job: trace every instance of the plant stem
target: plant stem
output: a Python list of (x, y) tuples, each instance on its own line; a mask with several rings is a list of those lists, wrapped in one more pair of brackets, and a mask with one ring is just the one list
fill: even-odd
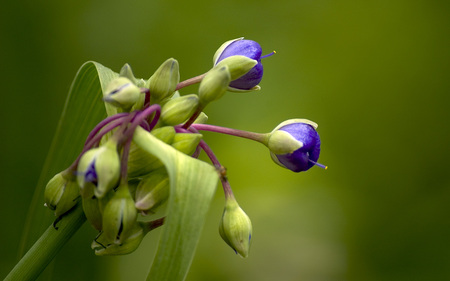
[(256, 141), (266, 145), (268, 140), (269, 134), (264, 134), (246, 131), (218, 126), (206, 124), (192, 124), (192, 127), (200, 131), (208, 131), (220, 133), (235, 136), (244, 138)]
[(69, 213), (63, 216), (57, 224), (57, 230), (52, 223), (48, 228), (16, 265), (4, 280), (9, 281), (20, 280), (24, 281), (31, 280), (35, 280), (52, 260), (60, 250), (76, 232), (86, 220), (80, 201)]
[(201, 81), (204, 77), (207, 74), (205, 73), (200, 75), (199, 75), (195, 77), (191, 78), (181, 82), (177, 85), (175, 90), (179, 90), (180, 89), (188, 86), (191, 85), (201, 82)]

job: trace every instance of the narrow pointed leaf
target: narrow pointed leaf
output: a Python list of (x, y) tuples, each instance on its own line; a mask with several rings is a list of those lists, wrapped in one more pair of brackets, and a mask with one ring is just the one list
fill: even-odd
[(199, 241), (201, 232), (218, 180), (218, 175), (214, 167), (206, 163), (183, 154), (157, 139), (145, 130), (138, 128), (134, 135), (133, 141), (143, 149), (159, 158), (165, 165), (170, 177), (171, 193), (168, 204), (167, 217), (156, 255), (147, 280), (158, 281), (180, 281), (185, 279), (195, 253), (195, 249)]
[(55, 218), (53, 213), (43, 206), (44, 198), (44, 190), (47, 182), (52, 176), (68, 167), (76, 158), (81, 151), (87, 135), (94, 126), (106, 116), (104, 104), (102, 100), (103, 95), (102, 91), (111, 80), (119, 75), (118, 74), (96, 62), (87, 62), (81, 66), (75, 77), (68, 94), (62, 114), (60, 119), (36, 188), (32, 200), (26, 220), (19, 250), (19, 256), (22, 256), (27, 249), (35, 242), (48, 226)]

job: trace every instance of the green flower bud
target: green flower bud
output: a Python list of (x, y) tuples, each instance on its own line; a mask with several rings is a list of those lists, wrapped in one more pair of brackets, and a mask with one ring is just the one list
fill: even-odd
[(70, 210), (77, 202), (77, 200), (80, 195), (79, 188), (75, 180), (64, 171), (59, 173), (52, 178), (48, 183), (45, 189), (44, 196), (45, 201), (45, 205), (52, 210), (54, 210), (54, 214), (58, 217)]
[(165, 143), (170, 144), (172, 143), (174, 138), (176, 134), (174, 127), (170, 126), (166, 126), (158, 128), (152, 130), (151, 133), (154, 136)]
[(234, 249), (236, 253), (240, 254), (244, 258), (248, 256), (248, 255), (252, 233), (252, 226), (251, 222), (249, 218), (246, 214), (240, 207), (237, 202), (234, 198), (229, 198), (231, 199), (227, 199), (226, 204), (221, 221), (219, 228), (219, 232), (222, 238), (230, 247)]
[(215, 67), (214, 68), (218, 67), (219, 68), (223, 66), (228, 66), (228, 69), (230, 73), (231, 80), (235, 80), (246, 74), (248, 72), (256, 65), (257, 65), (258, 61), (247, 57), (242, 55), (235, 55), (226, 58), (217, 63)]
[(109, 140), (104, 145), (87, 151), (81, 158), (78, 165), (78, 174), (77, 178), (81, 191), (82, 196), (86, 198), (92, 195), (89, 189), (91, 189), (94, 185), (94, 193), (96, 197), (101, 198), (109, 191), (113, 189), (118, 183), (120, 175), (120, 159), (117, 150), (117, 145), (115, 141)]
[[(159, 168), (163, 166), (163, 163), (157, 158), (151, 154), (143, 150), (132, 142), (130, 149), (128, 161), (128, 178), (135, 178), (143, 176), (154, 170)], [(151, 132), (155, 137), (168, 144), (172, 143), (176, 133), (174, 128), (170, 126), (166, 126), (155, 129)]]
[(152, 99), (159, 103), (159, 102), (172, 96), (180, 79), (179, 70), (179, 65), (177, 60), (170, 58), (164, 62), (148, 80), (147, 85), (150, 91)]
[(177, 133), (174, 138), (172, 145), (172, 147), (173, 147), (179, 151), (188, 155), (192, 155), (195, 151), (199, 143), (202, 138), (202, 134), (186, 133)]
[(95, 252), (95, 254), (99, 256), (112, 255), (123, 255), (131, 253), (137, 249), (146, 234), (141, 224), (136, 222), (130, 232), (129, 236), (120, 244), (113, 243), (105, 236), (104, 232), (100, 232), (96, 239), (92, 242), (91, 247)]
[(82, 204), (83, 210), (87, 219), (92, 226), (97, 230), (102, 230), (103, 214), (105, 207), (115, 194), (114, 191), (110, 191), (102, 198), (97, 198), (93, 196), (89, 198), (82, 198)]
[(164, 168), (153, 172), (146, 176), (139, 184), (136, 190), (136, 197), (135, 207), (139, 210), (145, 213), (152, 212), (160, 205), (167, 201), (170, 191), (170, 187), (168, 175)]
[(134, 205), (134, 202), (128, 189), (128, 185), (120, 185), (111, 200), (107, 204), (103, 212), (103, 218), (102, 229), (106, 239), (112, 243), (121, 244), (131, 235), (137, 219), (137, 212)]
[(303, 146), (303, 143), (293, 137), (292, 135), (285, 131), (278, 130), (271, 133), (267, 145), (271, 152), (275, 153), (276, 154), (285, 154), (292, 153)]
[(110, 82), (105, 91), (103, 100), (117, 107), (127, 110), (131, 109), (131, 107), (137, 103), (139, 99), (141, 93), (139, 88), (129, 79), (125, 77), (118, 77)]
[(177, 125), (185, 121), (194, 114), (198, 106), (199, 102), (199, 97), (194, 94), (190, 94), (173, 99), (169, 100), (161, 109), (161, 118), (164, 123), (172, 126)]
[(208, 118), (208, 116), (203, 112), (200, 113), (200, 114), (194, 122), (194, 124), (205, 124), (207, 122)]
[(103, 218), (101, 210), (99, 204), (99, 199), (95, 198), (96, 197), (93, 197), (89, 198), (82, 198), (82, 205), (84, 213), (89, 223), (97, 230), (102, 230), (102, 218)]
[(124, 64), (119, 73), (119, 76), (127, 78), (135, 84), (137, 83), (137, 79), (135, 77), (130, 65), (127, 63), (125, 64)]
[(211, 69), (205, 76), (202, 80), (199, 87), (199, 97), (202, 105), (205, 105), (212, 101), (216, 100), (220, 98), (224, 95), (228, 88), (229, 84), (231, 81), (231, 76), (228, 65), (223, 65), (221, 66), (217, 66)]

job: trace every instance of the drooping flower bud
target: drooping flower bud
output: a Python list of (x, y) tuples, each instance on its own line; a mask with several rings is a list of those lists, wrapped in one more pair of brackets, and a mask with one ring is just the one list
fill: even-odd
[(136, 192), (135, 206), (139, 210), (145, 213), (154, 211), (157, 207), (166, 202), (169, 196), (170, 188), (168, 174), (164, 168), (152, 172), (144, 178), (141, 181), (137, 187)]
[(293, 119), (282, 122), (274, 129), (270, 135), (267, 145), (271, 152), (271, 156), (274, 162), (283, 167), (296, 172), (306, 171), (315, 165), (325, 168), (325, 166), (317, 163), (320, 152), (320, 138), (316, 130), (317, 124), (311, 121), (304, 119)]
[(170, 100), (162, 107), (161, 112), (161, 118), (164, 123), (172, 126), (177, 125), (187, 120), (196, 110), (198, 106), (199, 102), (199, 97), (194, 94), (187, 95), (176, 98)]
[(171, 144), (174, 148), (183, 153), (187, 155), (192, 155), (195, 151), (202, 138), (202, 134), (188, 133), (177, 133), (174, 138), (173, 143)]
[(147, 87), (150, 91), (152, 99), (156, 100), (158, 102), (171, 97), (173, 94), (180, 79), (179, 70), (179, 65), (177, 60), (170, 58), (163, 63), (148, 80)]
[(80, 197), (79, 187), (74, 178), (65, 171), (63, 171), (54, 176), (48, 183), (45, 189), (44, 196), (45, 201), (45, 205), (52, 210), (54, 210), (54, 214), (58, 217), (70, 210), (74, 206), (76, 205), (78, 197)]
[(272, 55), (274, 52), (268, 55), (261, 57), (262, 51), (261, 46), (257, 42), (250, 40), (243, 40), (243, 37), (237, 39), (231, 40), (224, 43), (216, 52), (213, 59), (214, 61), (214, 65), (220, 64), (224, 60), (233, 56), (243, 56), (256, 61), (255, 65), (241, 77), (236, 78), (232, 77), (232, 81), (230, 84), (230, 91), (244, 91), (259, 90), (260, 88), (258, 85), (262, 79), (263, 73), (263, 67), (261, 61), (262, 58)]
[(113, 243), (107, 238), (104, 232), (100, 232), (96, 239), (92, 242), (91, 247), (95, 252), (95, 254), (99, 256), (112, 255), (123, 255), (131, 253), (137, 249), (146, 234), (140, 222), (136, 222), (129, 235), (121, 244)]
[(252, 225), (250, 219), (244, 211), (240, 207), (236, 200), (233, 198), (227, 198), (225, 206), (221, 221), (219, 225), (219, 232), (222, 238), (236, 253), (240, 254), (244, 258), (248, 256), (252, 234)]
[(104, 95), (103, 100), (117, 107), (121, 108), (125, 110), (129, 110), (139, 99), (141, 93), (139, 88), (129, 79), (125, 77), (118, 77), (110, 82), (106, 89)]
[(109, 191), (117, 185), (120, 175), (120, 159), (117, 150), (117, 145), (115, 141), (109, 140), (103, 145), (99, 147), (91, 149), (84, 153), (79, 162), (77, 176), (78, 183), (81, 189), (81, 193), (84, 198), (92, 197), (92, 188), (96, 197), (101, 198)]
[(202, 80), (199, 87), (199, 94), (200, 102), (203, 106), (211, 102), (220, 98), (224, 95), (228, 88), (229, 84), (231, 81), (231, 75), (228, 66), (224, 65), (225, 66), (217, 66), (212, 68), (205, 76)]
[(121, 244), (131, 235), (137, 219), (137, 212), (134, 205), (134, 202), (128, 189), (128, 185), (120, 185), (114, 195), (104, 208), (102, 228), (106, 239), (112, 243)]

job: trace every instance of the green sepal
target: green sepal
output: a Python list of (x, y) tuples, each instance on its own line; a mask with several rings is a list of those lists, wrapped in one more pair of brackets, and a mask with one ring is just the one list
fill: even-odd
[(173, 126), (177, 125), (187, 120), (191, 116), (193, 115), (197, 108), (199, 103), (199, 97), (195, 94), (191, 94), (183, 96), (173, 99), (169, 100), (168, 102), (164, 104), (161, 110), (161, 119), (165, 124)]
[(195, 151), (199, 143), (202, 138), (202, 134), (188, 133), (177, 133), (174, 138), (172, 145), (172, 147), (173, 147), (179, 151), (187, 155), (192, 155)]
[(129, 111), (138, 102), (141, 95), (140, 89), (129, 79), (125, 77), (118, 77), (110, 82), (107, 88), (103, 98), (104, 101), (124, 110), (125, 111)]
[(285, 131), (279, 130), (272, 132), (269, 137), (267, 146), (273, 154), (274, 153), (280, 155), (292, 153), (303, 146), (303, 143), (294, 138), (292, 135)]
[(79, 189), (78, 185), (75, 180), (72, 176), (66, 175), (71, 172), (63, 171), (54, 176), (48, 183), (45, 189), (44, 196), (45, 201), (45, 205), (49, 208), (54, 211), (55, 216), (59, 217), (68, 211), (76, 205), (77, 200), (80, 196)]
[(229, 40), (224, 43), (218, 48), (213, 57), (213, 61), (214, 65), (218, 62), (217, 61), (220, 57), (220, 56), (225, 49), (232, 43), (236, 41), (243, 40), (244, 38), (245, 37), (240, 37), (235, 39)]
[(235, 55), (226, 58), (217, 63), (215, 67), (219, 68), (223, 66), (228, 66), (228, 69), (230, 73), (231, 79), (232, 81), (237, 79), (244, 75), (252, 69), (258, 63), (257, 61), (242, 55)]
[(120, 158), (117, 149), (117, 145), (116, 140), (110, 139), (103, 145), (99, 147), (91, 149), (84, 153), (80, 159), (78, 166), (77, 178), (81, 191), (82, 196), (86, 198), (90, 196), (90, 189), (92, 185), (91, 183), (85, 181), (85, 175), (89, 170), (93, 164), (97, 177), (97, 183), (94, 189), (94, 193), (97, 198), (101, 198), (109, 191), (117, 186), (120, 176)]
[(177, 60), (170, 58), (163, 63), (155, 72), (149, 79), (145, 86), (150, 90), (153, 103), (159, 103), (164, 100), (170, 98), (173, 94), (180, 79), (179, 69), (179, 65)]
[(138, 248), (146, 233), (140, 223), (136, 222), (130, 232), (129, 236), (120, 244), (112, 243), (104, 233), (105, 232), (100, 232), (94, 241), (92, 242), (91, 247), (95, 252), (96, 255), (101, 256), (122, 255), (129, 254), (133, 252)]
[(94, 228), (99, 231), (102, 230), (102, 218), (103, 218), (98, 199), (94, 197), (89, 197), (91, 198), (82, 198), (82, 203), (83, 211), (88, 221), (91, 225)]
[(120, 185), (114, 195), (105, 207), (103, 214), (102, 227), (105, 237), (110, 243), (121, 244), (131, 235), (133, 228), (136, 223), (137, 216), (137, 212), (135, 208), (133, 199), (132, 198), (127, 185)]
[(213, 101), (217, 100), (223, 96), (227, 90), (230, 82), (231, 82), (231, 76), (228, 65), (221, 65), (213, 68), (209, 71), (202, 80), (199, 87), (199, 94), (200, 102), (203, 106)]

